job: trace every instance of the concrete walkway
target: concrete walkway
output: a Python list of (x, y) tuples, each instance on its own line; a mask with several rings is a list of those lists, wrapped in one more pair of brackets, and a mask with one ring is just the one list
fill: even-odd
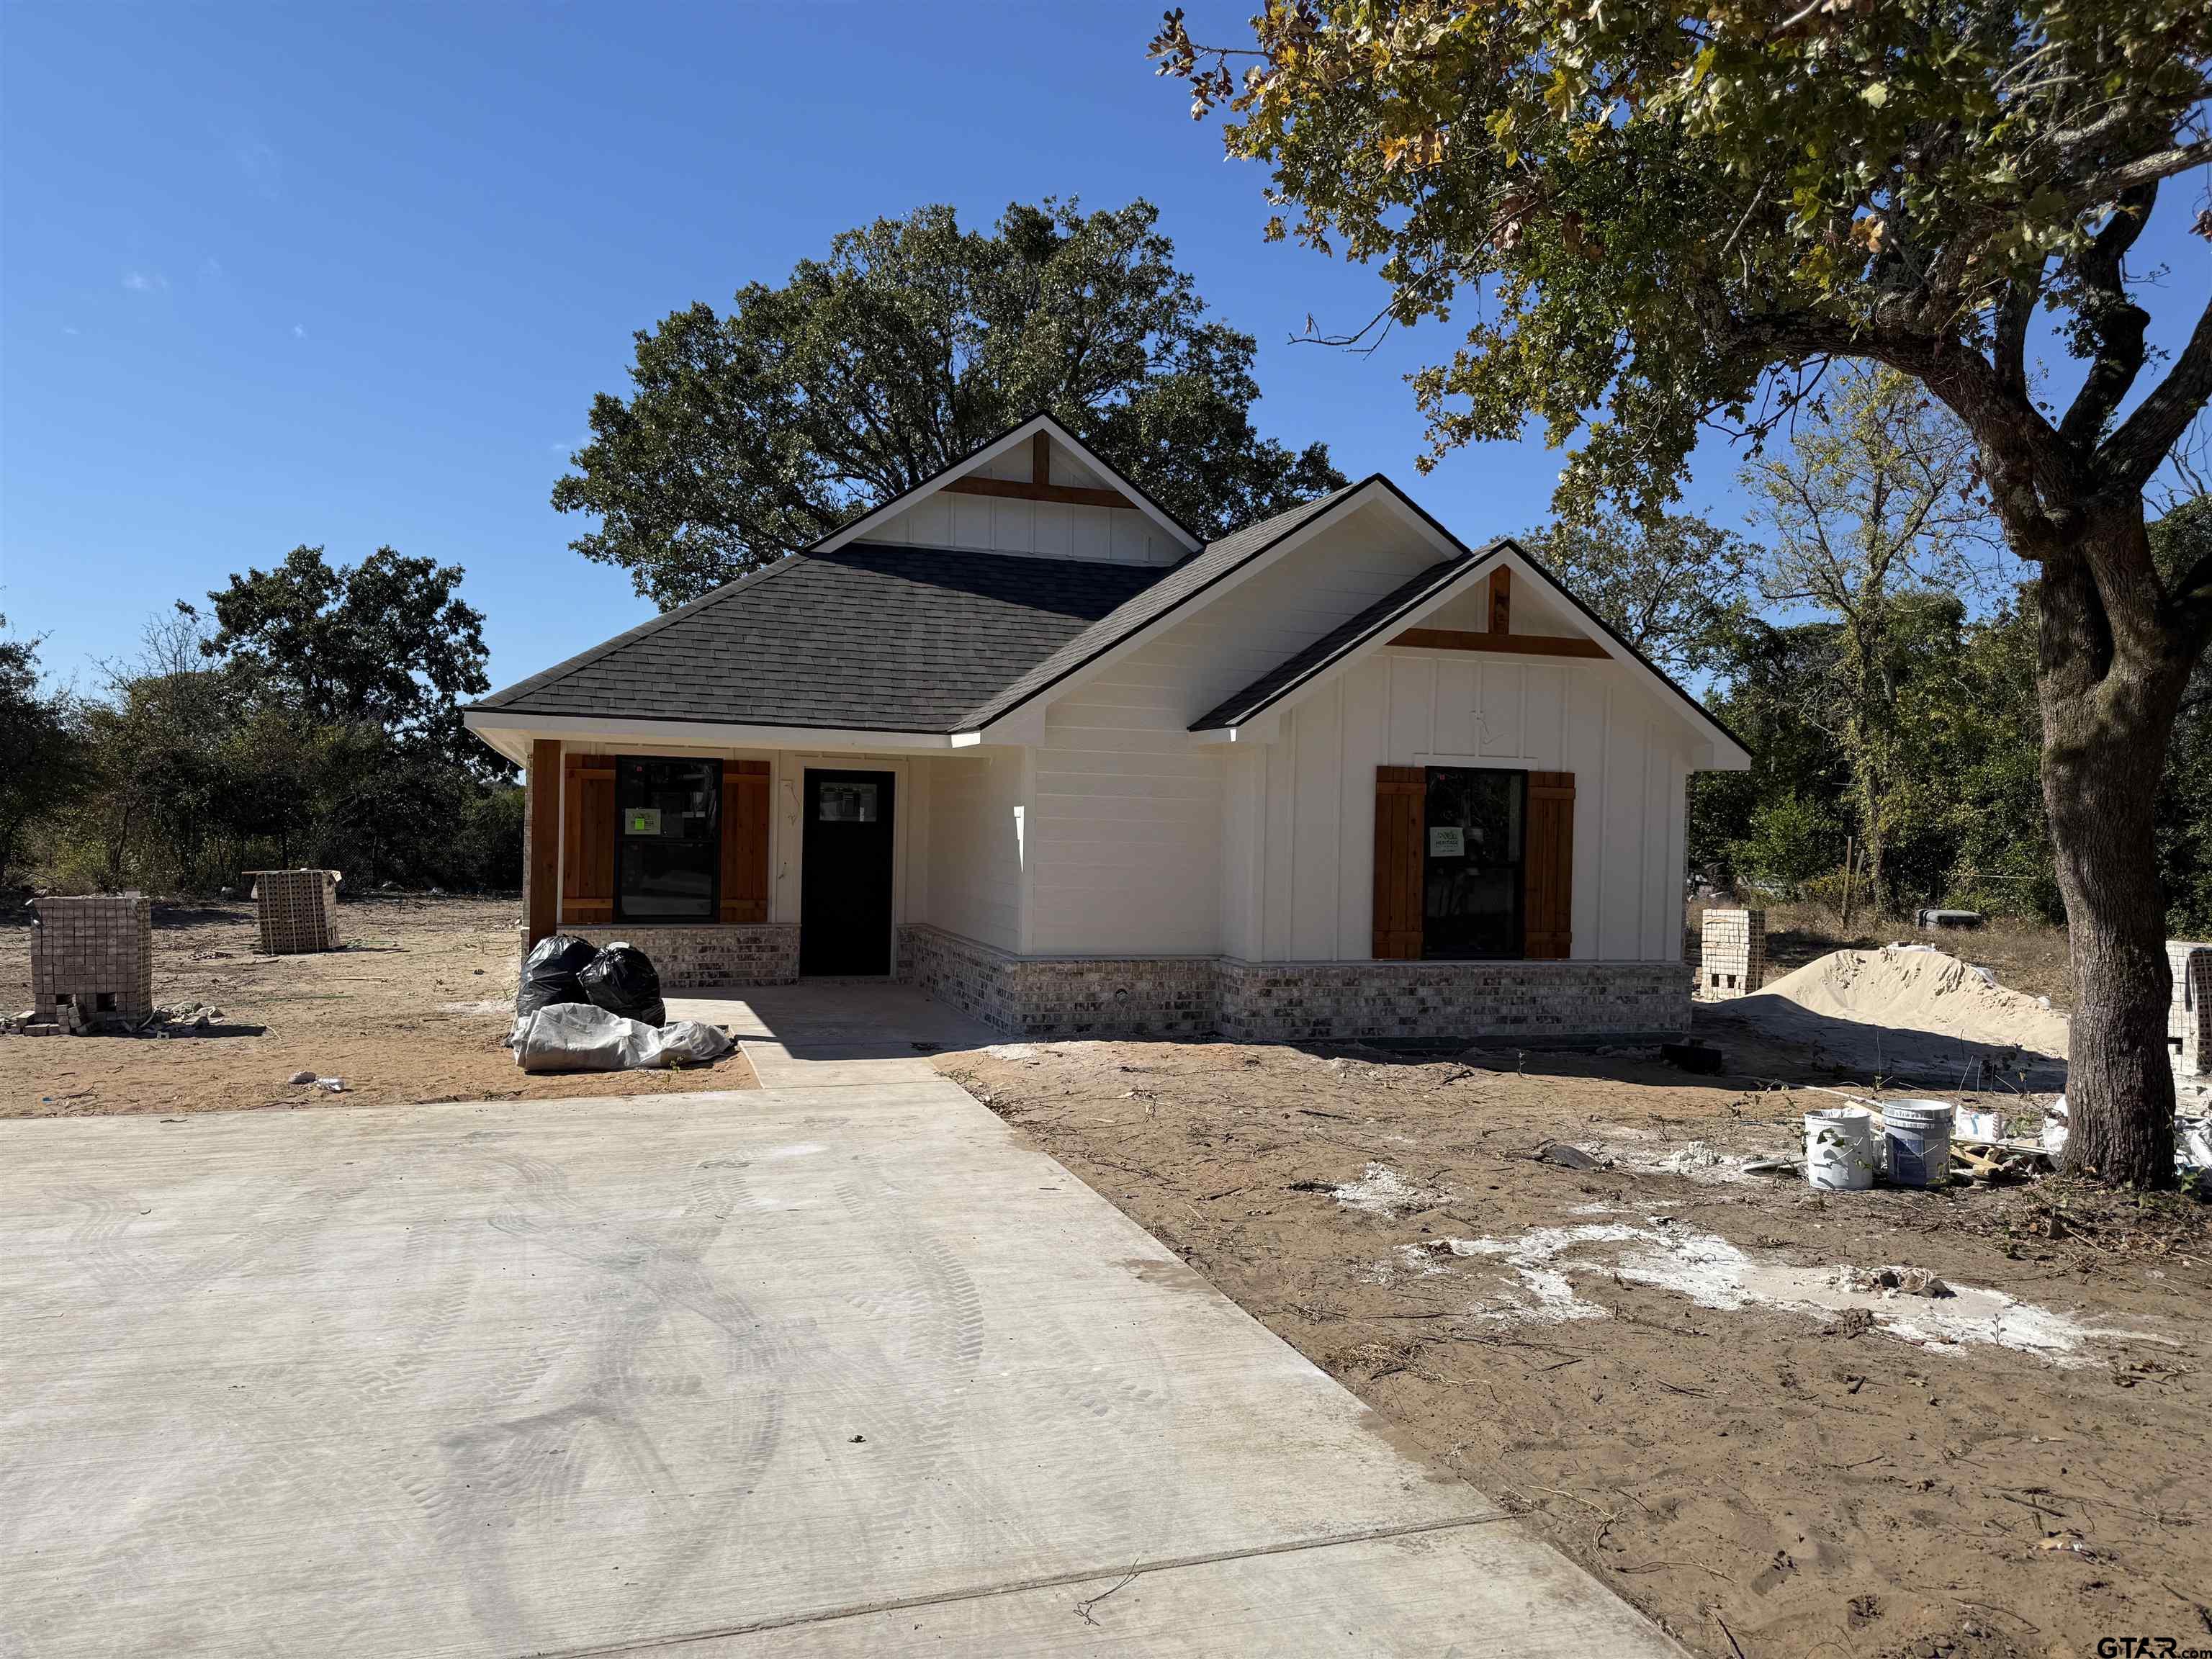
[(928, 1066), (913, 1044), (967, 1042), (976, 1032), (927, 1000), (805, 988), (749, 1004), (747, 1037), (767, 1090), (641, 1098), (0, 1124), (0, 1653), (533, 1654), (1658, 1654), (1675, 1652), (1647, 1623), (1474, 1491), (1407, 1453), (1379, 1419)]

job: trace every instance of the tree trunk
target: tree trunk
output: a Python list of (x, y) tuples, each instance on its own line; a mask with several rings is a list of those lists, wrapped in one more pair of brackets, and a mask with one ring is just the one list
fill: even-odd
[[(2076, 985), (2067, 1091), (2070, 1126), (2064, 1168), (2143, 1188), (2173, 1187), (2173, 1077), (2167, 1057), (2166, 1022), (2171, 980), (2165, 949), (2165, 902), (2154, 854), (2154, 806), (2174, 717), (2187, 679), (2188, 662), (2159, 632), (2147, 638), (2115, 629), (2086, 556), (2045, 562), (2041, 581), (2039, 690), (2043, 726), (2042, 780)], [(2143, 536), (2140, 499), (2132, 508), (2087, 519), (2089, 536)]]

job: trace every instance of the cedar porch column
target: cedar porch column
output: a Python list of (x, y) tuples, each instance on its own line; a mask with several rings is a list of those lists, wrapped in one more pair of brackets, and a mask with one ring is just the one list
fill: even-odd
[(530, 948), (557, 930), (561, 873), (562, 745), (559, 740), (538, 740), (532, 743), (528, 776), (528, 835), (525, 878), (528, 942)]

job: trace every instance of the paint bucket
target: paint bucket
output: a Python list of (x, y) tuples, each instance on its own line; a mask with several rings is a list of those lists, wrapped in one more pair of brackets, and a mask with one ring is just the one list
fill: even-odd
[(1875, 1139), (1873, 1115), (1863, 1108), (1847, 1107), (1812, 1111), (1804, 1115), (1807, 1180), (1813, 1188), (1832, 1190), (1864, 1190), (1871, 1187), (1875, 1170)]
[(1950, 1147), (1954, 1109), (1947, 1103), (1925, 1100), (1900, 1100), (1887, 1103), (1883, 1110), (1888, 1182), (1895, 1186), (1923, 1188), (1942, 1183), (1948, 1178)]

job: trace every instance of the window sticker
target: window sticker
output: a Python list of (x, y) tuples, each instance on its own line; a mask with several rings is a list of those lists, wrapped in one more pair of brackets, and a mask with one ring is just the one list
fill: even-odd
[(878, 818), (878, 785), (872, 783), (849, 783), (823, 782), (819, 788), (818, 820), (824, 822), (875, 822)]
[(1454, 858), (1466, 856), (1465, 831), (1462, 826), (1431, 826), (1428, 831), (1430, 856), (1442, 858)]
[(632, 807), (626, 810), (624, 815), (623, 832), (629, 836), (657, 836), (661, 834), (661, 809), (655, 807)]

